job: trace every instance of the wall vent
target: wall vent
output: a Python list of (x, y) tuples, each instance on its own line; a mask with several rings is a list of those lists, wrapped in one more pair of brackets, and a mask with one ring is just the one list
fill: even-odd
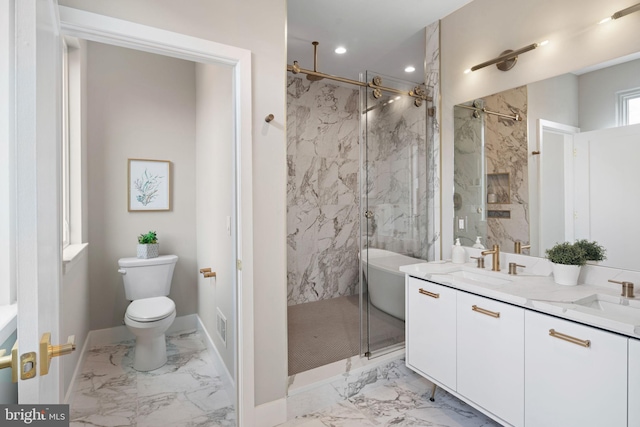
[(217, 314), (216, 330), (219, 337), (225, 346), (226, 348), (227, 336), (227, 320), (218, 307), (216, 308)]

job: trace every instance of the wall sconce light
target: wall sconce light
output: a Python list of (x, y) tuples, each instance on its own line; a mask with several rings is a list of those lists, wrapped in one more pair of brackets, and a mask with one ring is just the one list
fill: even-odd
[(608, 17), (604, 19), (599, 22), (601, 24), (608, 22), (612, 20), (618, 19), (627, 15), (635, 12), (640, 10), (640, 3), (621, 10)]
[(495, 58), (474, 66), (464, 71), (465, 74), (487, 67), (487, 66), (495, 64), (498, 69), (502, 71), (507, 71), (514, 67), (517, 61), (518, 55), (548, 44), (548, 40), (537, 43), (534, 43), (517, 50), (507, 50), (501, 53), (501, 55)]

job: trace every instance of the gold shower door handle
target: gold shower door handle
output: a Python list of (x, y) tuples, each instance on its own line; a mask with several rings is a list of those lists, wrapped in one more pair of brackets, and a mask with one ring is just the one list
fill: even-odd
[(500, 316), (500, 312), (495, 312), (488, 310), (482, 308), (475, 305), (472, 306), (472, 311), (473, 311), (490, 316), (495, 318), (499, 318)]
[(40, 375), (48, 375), (52, 357), (58, 357), (72, 353), (76, 349), (75, 342), (75, 335), (69, 336), (66, 344), (56, 345), (51, 345), (51, 333), (44, 333), (40, 341)]

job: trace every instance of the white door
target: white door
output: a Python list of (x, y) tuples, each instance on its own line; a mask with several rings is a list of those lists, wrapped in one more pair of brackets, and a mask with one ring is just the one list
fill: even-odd
[(452, 390), (456, 390), (456, 290), (419, 279), (409, 277), (407, 281), (406, 294), (406, 328), (407, 332), (406, 343), (406, 362), (409, 367), (417, 370)]
[[(61, 64), (59, 26), (56, 0), (15, 0), (16, 24), (16, 93), (16, 172), (16, 256), (19, 354), (33, 352), (39, 357), (39, 342), (44, 332), (50, 332), (54, 342), (63, 341), (59, 336), (59, 290), (61, 279), (60, 183), (60, 146), (59, 105)], [(32, 379), (18, 381), (19, 403), (60, 403), (61, 397), (59, 376), (60, 362), (53, 359), (48, 376), (40, 376), (42, 365), (36, 360), (35, 375)]]
[(514, 426), (522, 426), (524, 421), (524, 309), (460, 291), (457, 298), (457, 392)]
[(640, 340), (630, 338), (628, 344), (628, 426), (640, 426), (640, 405), (637, 404), (640, 402)]
[(530, 427), (546, 427), (550, 426), (581, 427), (627, 426), (627, 338), (594, 328), (526, 310), (525, 316), (525, 397), (525, 426)]

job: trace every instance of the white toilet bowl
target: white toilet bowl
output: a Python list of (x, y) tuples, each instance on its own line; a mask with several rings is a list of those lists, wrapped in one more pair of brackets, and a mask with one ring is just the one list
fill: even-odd
[(128, 307), (124, 319), (127, 327), (136, 337), (134, 369), (138, 371), (148, 371), (156, 369), (164, 365), (167, 361), (165, 332), (172, 324), (176, 316), (175, 303), (170, 299), (163, 296), (134, 300)]

